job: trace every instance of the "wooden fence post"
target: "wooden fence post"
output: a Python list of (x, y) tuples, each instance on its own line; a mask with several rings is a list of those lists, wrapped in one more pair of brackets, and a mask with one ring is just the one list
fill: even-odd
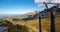
[(41, 20), (41, 14), (39, 12), (39, 31), (42, 32), (42, 28), (41, 23), (42, 25)]
[(55, 32), (55, 14), (56, 8), (53, 8), (52, 12), (51, 10), (51, 32)]

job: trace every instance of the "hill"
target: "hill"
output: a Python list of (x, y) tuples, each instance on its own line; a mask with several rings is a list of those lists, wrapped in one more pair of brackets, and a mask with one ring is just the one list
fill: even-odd
[[(45, 10), (38, 12), (40, 11), (37, 11), (25, 14), (20, 17), (8, 17), (1, 20), (3, 21), (1, 25), (2, 26), (8, 26), (9, 27), (9, 31), (12, 32), (25, 32), (27, 30), (29, 32), (39, 32), (39, 18), (38, 20), (39, 16), (39, 13), (42, 14), (42, 20), (41, 18), (42, 22), (42, 31), (45, 32), (50, 32), (50, 27), (51, 21), (50, 23), (51, 19), (50, 17), (51, 15), (50, 16), (51, 9), (43, 9)], [(55, 19), (55, 23), (56, 27), (55, 25), (56, 31), (56, 32), (60, 32), (60, 9), (59, 7), (57, 12), (56, 10), (56, 14), (55, 18), (56, 17)]]

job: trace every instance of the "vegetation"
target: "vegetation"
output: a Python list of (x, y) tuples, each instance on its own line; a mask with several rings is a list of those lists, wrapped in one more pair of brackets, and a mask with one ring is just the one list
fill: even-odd
[[(35, 32), (39, 32), (39, 19), (36, 18), (32, 20), (29, 20), (25, 21), (20, 19), (19, 21), (19, 19), (11, 18), (7, 18), (3, 20), (4, 22), (2, 23), (5, 23), (0, 25), (4, 26), (8, 26), (9, 27), (8, 32), (30, 32), (28, 31)], [(41, 19), (42, 21), (42, 31), (45, 32), (50, 32), (50, 27), (51, 21), (50, 23), (50, 18), (45, 18)], [(56, 29), (56, 32), (60, 32), (60, 15), (57, 15), (56, 18), (55, 22), (56, 26), (55, 25)]]

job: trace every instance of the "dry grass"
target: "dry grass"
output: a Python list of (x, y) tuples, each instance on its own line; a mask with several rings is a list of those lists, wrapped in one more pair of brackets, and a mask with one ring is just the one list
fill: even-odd
[[(18, 21), (14, 22), (14, 25), (18, 24), (24, 26), (25, 25), (28, 29), (29, 30), (33, 32), (39, 32), (39, 20), (37, 19), (33, 19), (35, 20), (29, 20), (25, 22), (23, 21)], [(43, 19), (42, 20), (42, 31), (45, 32), (50, 32), (50, 27), (51, 21), (50, 23), (50, 18), (45, 18)], [(56, 22), (55, 20), (56, 27), (55, 25), (56, 29), (56, 32), (60, 32), (60, 15), (57, 15), (56, 18)], [(16, 31), (16, 27), (15, 29), (11, 28), (11, 31)], [(19, 32), (22, 31), (21, 29)], [(18, 32), (18, 29), (17, 30)]]

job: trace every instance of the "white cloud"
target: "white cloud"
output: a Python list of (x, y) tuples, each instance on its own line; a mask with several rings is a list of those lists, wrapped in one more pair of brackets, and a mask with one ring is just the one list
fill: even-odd
[(34, 0), (35, 3), (47, 2), (47, 0)]
[(35, 3), (39, 5), (38, 6), (44, 5), (39, 3), (47, 2), (47, 0), (34, 0)]
[(55, 3), (60, 3), (60, 0), (53, 0), (50, 2)]
[(38, 4), (38, 3), (45, 2), (50, 2), (48, 1), (55, 3), (60, 3), (60, 0), (34, 0), (34, 2)]
[[(60, 0), (34, 0), (34, 2), (39, 6), (41, 6), (44, 5), (39, 3), (47, 2), (58, 3), (60, 3)], [(53, 6), (54, 6), (54, 4), (50, 5), (52, 4), (48, 4), (48, 6), (49, 8)]]

